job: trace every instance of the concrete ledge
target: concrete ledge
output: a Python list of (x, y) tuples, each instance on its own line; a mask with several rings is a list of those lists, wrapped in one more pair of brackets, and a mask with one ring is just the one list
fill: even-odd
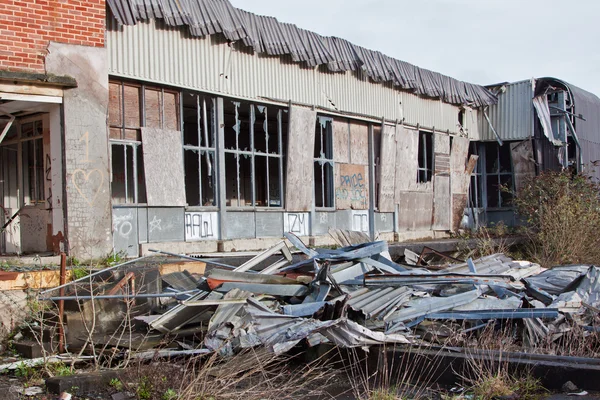
[(68, 392), (74, 395), (83, 395), (97, 390), (99, 386), (106, 386), (110, 384), (111, 379), (119, 378), (119, 372), (112, 370), (108, 371), (104, 371), (84, 374), (77, 374), (69, 376), (57, 376), (46, 379), (45, 383), (48, 391), (57, 395), (63, 392)]
[(77, 82), (74, 77), (66, 76), (62, 76), (51, 74), (47, 74), (26, 72), (16, 71), (0, 70), (0, 80), (18, 82), (44, 84), (65, 87), (77, 87)]

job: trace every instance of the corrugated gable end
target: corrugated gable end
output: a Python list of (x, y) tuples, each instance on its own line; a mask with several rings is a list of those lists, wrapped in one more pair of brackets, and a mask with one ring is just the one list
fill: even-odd
[(396, 86), (406, 90), (414, 90), (417, 94), (442, 100), (454, 104), (466, 104), (477, 107), (497, 103), (497, 97), (482, 86), (465, 83), (439, 73), (419, 68), (387, 56), (379, 52), (366, 49), (341, 39), (323, 37), (313, 32), (301, 29), (292, 24), (280, 23), (274, 18), (260, 16), (235, 8), (226, 0), (106, 0), (118, 23), (124, 25), (134, 25), (137, 21), (152, 18), (162, 18), (168, 26), (187, 25), (192, 36), (204, 36), (221, 33), (230, 41), (242, 41), (245, 46), (249, 46), (259, 53), (265, 52), (270, 55), (290, 55), (295, 62), (304, 62), (309, 66), (327, 65), (332, 72), (355, 71), (364, 71), (369, 78), (375, 82), (391, 82)]

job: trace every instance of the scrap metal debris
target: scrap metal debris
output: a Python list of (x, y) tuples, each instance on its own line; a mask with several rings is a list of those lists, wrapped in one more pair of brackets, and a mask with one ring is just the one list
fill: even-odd
[[(167, 269), (162, 275), (149, 273), (153, 258), (145, 258), (100, 271), (63, 286), (67, 293), (62, 296), (52, 295), (51, 291), (42, 292), (41, 300), (65, 300), (72, 303), (67, 309), (67, 343), (71, 350), (90, 342), (89, 337), (77, 331), (91, 315), (88, 304), (94, 300), (99, 304), (92, 308), (98, 321), (95, 342), (135, 350), (137, 346), (121, 343), (115, 331), (122, 327), (124, 313), (131, 313), (133, 330), (144, 340), (161, 344), (163, 353), (182, 354), (198, 350), (231, 355), (243, 349), (260, 346), (276, 353), (286, 352), (301, 343), (308, 346), (325, 343), (348, 348), (392, 343), (409, 344), (430, 339), (432, 330), (448, 336), (456, 328), (460, 333), (475, 332), (495, 321), (522, 320), (523, 342), (531, 346), (549, 337), (555, 340), (567, 330), (565, 319), (576, 322), (585, 329), (592, 331), (593, 319), (600, 311), (600, 267), (588, 265), (566, 266), (545, 270), (535, 263), (513, 260), (502, 253), (464, 262), (442, 254), (447, 264), (431, 266), (401, 265), (391, 260), (386, 241), (365, 242), (363, 236), (352, 242), (352, 236), (337, 234), (347, 244), (339, 249), (309, 248), (296, 236), (286, 233), (286, 239), (302, 254), (294, 256), (284, 241), (248, 260), (240, 261), (238, 266), (206, 259), (206, 267), (199, 271), (175, 271)], [(130, 341), (137, 336), (128, 333), (121, 339)], [(165, 338), (172, 338), (171, 347), (164, 348)], [(84, 313), (85, 317), (77, 318), (76, 312)], [(139, 345), (140, 350), (153, 347)]]

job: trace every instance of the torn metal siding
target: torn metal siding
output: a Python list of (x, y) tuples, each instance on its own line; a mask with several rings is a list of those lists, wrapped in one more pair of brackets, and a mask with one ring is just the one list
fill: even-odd
[(585, 165), (595, 161), (600, 160), (600, 98), (593, 94), (568, 83), (565, 83), (568, 87), (571, 93), (574, 105), (574, 113), (578, 115), (581, 114), (586, 121), (576, 118), (574, 123), (576, 132), (581, 143), (582, 157), (586, 172), (600, 181), (600, 168), (587, 165)]
[(335, 73), (307, 67), (294, 63), (290, 56), (276, 57), (237, 51), (216, 37), (196, 38), (186, 38), (178, 28), (165, 26), (156, 20), (118, 28), (114, 19), (109, 17), (105, 40), (109, 56), (109, 74), (122, 77), (147, 81), (257, 100), (271, 99), (283, 102), (292, 101), (332, 110), (406, 122), (453, 133), (459, 133), (458, 122), (459, 107), (394, 89), (390, 83), (378, 84), (356, 77), (356, 72), (350, 71)]
[[(534, 132), (533, 127), (535, 115), (532, 102), (533, 94), (533, 89), (531, 80), (525, 80), (517, 82), (494, 86), (494, 89), (498, 91), (498, 103), (495, 105), (490, 105), (485, 111), (496, 131), (502, 140), (510, 141), (513, 140), (523, 140), (533, 137)], [(479, 136), (474, 132), (469, 132), (470, 139), (481, 141), (496, 141), (496, 137), (485, 117), (482, 111), (478, 115), (479, 127)]]
[(275, 56), (290, 55), (294, 62), (302, 62), (311, 67), (326, 65), (332, 72), (362, 71), (375, 82), (389, 82), (401, 89), (413, 91), (420, 95), (439, 98), (446, 102), (456, 104), (472, 104), (478, 106), (493, 104), (497, 101), (495, 96), (484, 87), (468, 83), (391, 58), (379, 52), (366, 49), (341, 39), (323, 37), (315, 33), (299, 28), (292, 24), (282, 23), (271, 17), (260, 16), (235, 8), (226, 0), (108, 0), (107, 3), (118, 25), (134, 25), (141, 21), (160, 18), (170, 27), (186, 25), (191, 36), (204, 37), (220, 32), (228, 41), (242, 41), (244, 45), (252, 47), (256, 52)]

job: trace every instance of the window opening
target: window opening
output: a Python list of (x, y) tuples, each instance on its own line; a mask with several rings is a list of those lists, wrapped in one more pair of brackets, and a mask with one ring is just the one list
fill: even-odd
[(284, 146), (286, 138), (287, 122), (287, 110), (279, 108), (237, 101), (226, 101), (224, 105), (225, 134), (226, 192), (226, 206), (243, 207), (282, 207), (283, 189)]
[(187, 92), (183, 92), (183, 139), (186, 201), (189, 206), (217, 206), (215, 188), (217, 184), (215, 136), (216, 135), (215, 122), (216, 99)]
[[(481, 188), (482, 182), (482, 170), (481, 166), (483, 159), (480, 155), (475, 167), (471, 175), (471, 180), (469, 188), (470, 207), (475, 208), (479, 208), (483, 207), (482, 200), (482, 192)], [(472, 141), (469, 146), (469, 159), (471, 155), (479, 155), (479, 151), (478, 144)]]
[(329, 117), (317, 116), (314, 152), (314, 171), (315, 193), (315, 207), (329, 208), (334, 207), (333, 182), (334, 172), (333, 149), (333, 119)]
[(423, 183), (429, 182), (432, 180), (433, 162), (433, 133), (420, 131), (419, 134), (418, 159), (418, 170), (417, 183)]
[(513, 178), (511, 153), (509, 143), (500, 146), (496, 143), (484, 143), (485, 150), (486, 180), (486, 192), (487, 208), (495, 208), (510, 207), (512, 204)]

